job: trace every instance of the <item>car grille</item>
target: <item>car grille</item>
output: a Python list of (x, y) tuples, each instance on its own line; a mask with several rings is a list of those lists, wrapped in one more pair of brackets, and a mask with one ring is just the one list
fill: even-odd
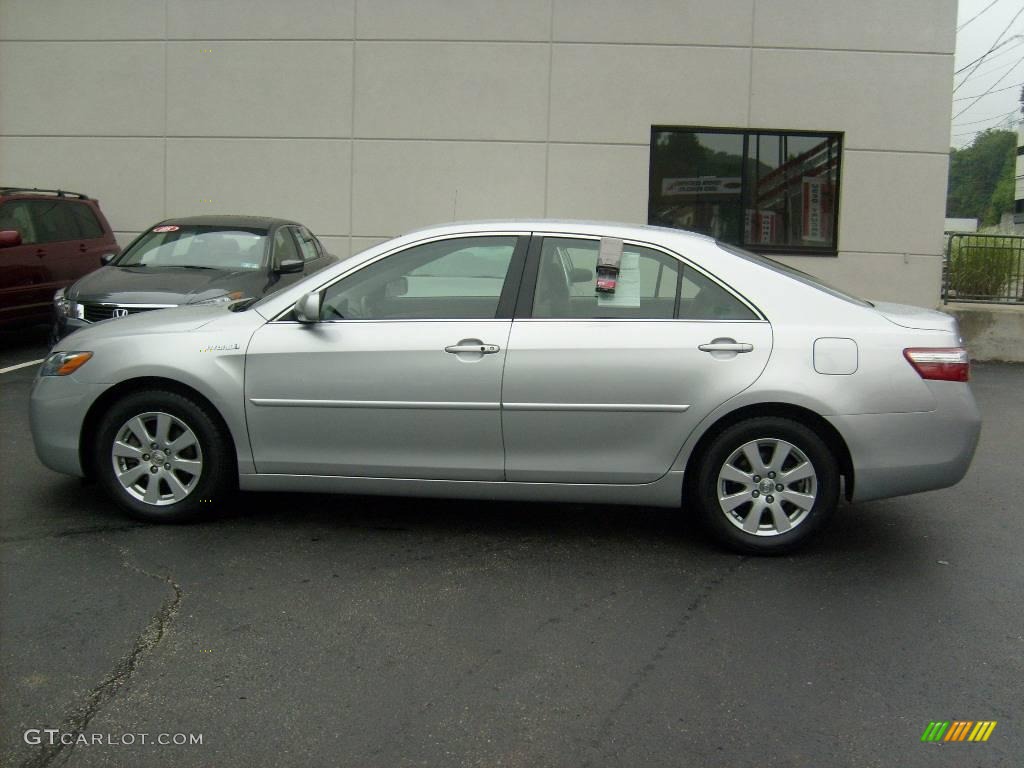
[(134, 314), (162, 308), (158, 306), (123, 305), (83, 303), (84, 319), (89, 322), (97, 322), (115, 317), (114, 310), (125, 310), (127, 314)]

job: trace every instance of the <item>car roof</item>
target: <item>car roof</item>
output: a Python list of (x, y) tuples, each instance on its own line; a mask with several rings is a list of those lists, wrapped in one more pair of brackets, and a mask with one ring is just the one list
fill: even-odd
[(174, 225), (185, 226), (189, 225), (223, 227), (236, 227), (268, 229), (281, 225), (300, 225), (295, 221), (281, 218), (247, 215), (201, 215), (187, 217), (169, 218), (162, 221), (156, 226), (165, 225)]
[(464, 231), (528, 231), (618, 237), (626, 239), (646, 240), (651, 239), (657, 240), (684, 238), (714, 244), (715, 239), (705, 234), (684, 230), (664, 227), (617, 222), (567, 219), (506, 219), (500, 220), (461, 221), (436, 225), (406, 233), (410, 236), (426, 236)]
[(31, 198), (52, 200), (57, 199), (69, 199), (83, 201), (90, 201), (91, 199), (87, 194), (59, 189), (47, 189), (4, 186), (0, 186), (0, 198)]

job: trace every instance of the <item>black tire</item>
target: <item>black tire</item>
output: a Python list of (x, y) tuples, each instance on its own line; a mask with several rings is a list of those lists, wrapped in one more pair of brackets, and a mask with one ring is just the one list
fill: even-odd
[[(205, 408), (182, 394), (161, 390), (147, 390), (133, 393), (114, 404), (101, 419), (96, 434), (93, 457), (97, 478), (109, 495), (133, 517), (147, 522), (178, 523), (193, 520), (204, 512), (215, 510), (229, 498), (237, 483), (237, 470), (231, 442), (219, 420)], [(162, 423), (167, 425), (165, 439), (158, 442), (156, 451), (141, 443), (138, 428), (133, 431), (127, 425), (136, 418), (140, 418), (146, 434), (156, 439)], [(119, 450), (123, 453), (146, 451), (139, 456), (114, 456), (115, 441), (123, 437)], [(127, 485), (118, 479), (119, 471), (132, 485)], [(172, 449), (169, 455), (164, 450), (181, 446), (177, 453)], [(158, 483), (152, 491), (149, 484)]]
[[(739, 422), (725, 429), (713, 439), (700, 463), (693, 493), (706, 528), (715, 539), (732, 550), (745, 554), (783, 554), (795, 550), (823, 526), (837, 508), (840, 486), (838, 464), (827, 444), (811, 429), (799, 422), (779, 417), (758, 417)], [(772, 464), (776, 449), (783, 449), (777, 456), (787, 456), (780, 469)], [(813, 475), (807, 478), (808, 464)], [(730, 512), (725, 508), (736, 505)]]

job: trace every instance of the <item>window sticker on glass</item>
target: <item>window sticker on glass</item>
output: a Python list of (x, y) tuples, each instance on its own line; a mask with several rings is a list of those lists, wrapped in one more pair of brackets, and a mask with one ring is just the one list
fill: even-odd
[(179, 227), (174, 225), (164, 225), (153, 228), (152, 232), (158, 233), (179, 231)]
[(638, 253), (624, 252), (621, 256), (614, 292), (597, 292), (597, 307), (620, 307), (640, 308), (640, 257)]

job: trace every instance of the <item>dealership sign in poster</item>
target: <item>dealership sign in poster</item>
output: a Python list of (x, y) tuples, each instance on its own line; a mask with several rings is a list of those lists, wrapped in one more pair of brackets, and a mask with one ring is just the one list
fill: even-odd
[(739, 194), (741, 189), (741, 178), (734, 177), (700, 176), (702, 177), (683, 177), (663, 178), (662, 183), (662, 196), (681, 195)]
[(820, 242), (829, 242), (828, 229), (830, 223), (826, 207), (827, 179), (812, 177), (804, 177), (802, 181), (802, 237), (803, 241)]

